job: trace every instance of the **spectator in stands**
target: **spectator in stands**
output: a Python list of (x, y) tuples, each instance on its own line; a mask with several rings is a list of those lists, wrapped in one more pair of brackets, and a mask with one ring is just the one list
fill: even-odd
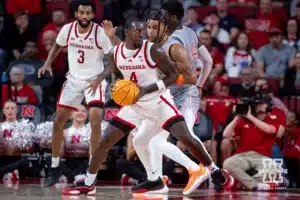
[(259, 49), (259, 50), (256, 55), (257, 67), (261, 76), (265, 75), (270, 78), (280, 78), (284, 77), (285, 73), (285, 71), (288, 67), (292, 67), (293, 63), (293, 59), (295, 55), (296, 51), (295, 49), (285, 44), (283, 44), (283, 40), (281, 30), (276, 28), (272, 28), (269, 33), (270, 40), (270, 44), (268, 44)]
[(244, 6), (242, 7), (247, 6), (252, 7), (256, 7), (258, 3), (258, 0), (229, 0), (229, 2), (228, 2), (230, 6)]
[(14, 15), (15, 22), (15, 26), (11, 31), (10, 29), (9, 34), (7, 40), (12, 43), (9, 45), (11, 46), (14, 57), (17, 60), (21, 58), (23, 50), (24, 50), (25, 44), (28, 41), (35, 41), (37, 37), (38, 33), (38, 32), (35, 27), (32, 23), (30, 23), (29, 17), (27, 11), (19, 11), (21, 12), (16, 12)]
[(247, 67), (249, 68), (245, 68), (241, 69), (240, 74), (241, 83), (231, 83), (230, 86), (230, 94), (234, 96), (248, 96), (250, 97), (255, 95), (254, 88), (255, 90), (255, 80), (256, 76), (255, 71), (253, 68)]
[(204, 30), (209, 30), (211, 34), (212, 37), (214, 38), (221, 44), (225, 47), (230, 44), (231, 38), (229, 34), (225, 29), (220, 27), (219, 22), (220, 24), (220, 19), (216, 12), (211, 12), (209, 15), (204, 18), (203, 23), (204, 23), (203, 27), (199, 28), (197, 31), (198, 34), (202, 32)]
[(300, 129), (298, 125), (297, 127), (298, 121), (296, 115), (294, 112), (288, 112), (287, 118), (287, 122), (286, 135), (284, 139), (284, 150), (283, 148), (284, 159), (287, 165), (288, 171), (288, 175), (290, 183), (290, 187), (296, 188), (300, 188), (300, 173), (299, 169), (300, 153)]
[(269, 159), (272, 155), (272, 147), (276, 140), (276, 136), (278, 132), (281, 129), (285, 127), (285, 119), (281, 117), (269, 106), (270, 100), (265, 98), (261, 98), (261, 102), (255, 106), (253, 111), (249, 110), (246, 115), (237, 115), (231, 123), (224, 129), (224, 137), (230, 138), (236, 136), (240, 136), (240, 142), (237, 148), (235, 155), (225, 160), (223, 167), (231, 173), (231, 175), (249, 189), (253, 190), (258, 189), (271, 189), (271, 185), (262, 183), (263, 173), (257, 173), (252, 177), (245, 172), (251, 168), (258, 171), (264, 168), (263, 159)]
[(216, 5), (217, 13), (220, 19), (220, 21), (219, 26), (227, 31), (231, 36), (231, 38), (235, 38), (237, 35), (239, 31), (238, 26), (239, 28), (239, 25), (235, 17), (228, 12), (228, 0), (216, 0)]
[(285, 76), (285, 80), (284, 89), (285, 91), (288, 90), (286, 93), (287, 94), (292, 94), (297, 90), (295, 89), (300, 89), (300, 52), (297, 52), (294, 59), (293, 66), (286, 69)]
[[(206, 103), (206, 107), (205, 111), (211, 119), (213, 124), (213, 134), (217, 136), (215, 136), (218, 141), (220, 139), (220, 135), (224, 129), (226, 125), (227, 119), (232, 111), (233, 107), (236, 103), (236, 99), (233, 97), (229, 95), (229, 89), (228, 80), (226, 81), (220, 81), (216, 80), (214, 88), (214, 94), (205, 98)], [(211, 148), (209, 148), (211, 153), (212, 159), (213, 159), (215, 163), (217, 159), (217, 148), (216, 150), (217, 144), (213, 137), (211, 141), (207, 141), (204, 143), (209, 143), (211, 144)]]
[(24, 83), (24, 81), (25, 71), (23, 67), (16, 66), (12, 68), (10, 72), (10, 83), (8, 84), (2, 85), (2, 105), (1, 103), (2, 107), (6, 101), (11, 98), (11, 99), (15, 100), (18, 104), (32, 104), (34, 105), (38, 103), (38, 100), (36, 95), (33, 89), (28, 85)]
[(188, 7), (187, 14), (187, 21), (184, 25), (190, 28), (196, 32), (201, 26), (198, 22), (198, 14), (195, 7), (190, 7), (189, 9)]
[(45, 45), (43, 42), (46, 32), (50, 31), (54, 31), (57, 35), (61, 29), (63, 25), (67, 23), (67, 15), (63, 9), (58, 8), (54, 10), (52, 14), (52, 21), (45, 25), (41, 32), (39, 36), (39, 53), (40, 57), (44, 60), (47, 58), (48, 52), (46, 47), (45, 49)]
[[(31, 162), (26, 158), (22, 158), (22, 149), (16, 146), (9, 146), (5, 141), (10, 138), (11, 138), (14, 133), (13, 129), (8, 128), (13, 124), (18, 127), (17, 115), (18, 111), (17, 104), (13, 101), (9, 100), (5, 102), (3, 110), (5, 121), (0, 124), (0, 129), (2, 129), (0, 137), (0, 141), (2, 141), (2, 147), (1, 149), (2, 153), (0, 161), (0, 177), (3, 177), (6, 173), (7, 175), (5, 179), (19, 180), (19, 175), (23, 177), (32, 177), (34, 176), (32, 168), (29, 168)], [(7, 127), (8, 129), (3, 129)]]
[(229, 48), (226, 55), (225, 60), (225, 68), (227, 72), (228, 77), (232, 77), (234, 78), (239, 77), (240, 70), (243, 68), (246, 68), (250, 66), (253, 66), (253, 49), (251, 49), (251, 48), (248, 36), (245, 32), (240, 32), (237, 38), (236, 44)]
[(36, 84), (37, 80), (37, 72), (40, 67), (41, 66), (42, 66), (44, 62), (38, 57), (38, 54), (36, 42), (32, 41), (27, 41), (25, 44), (24, 52), (22, 55), (19, 60), (16, 60), (10, 63), (10, 66), (8, 70), (9, 71), (14, 67), (19, 67), (24, 69), (25, 73), (24, 82), (31, 85), (34, 84)]
[(249, 38), (252, 43), (254, 48), (257, 49), (267, 44), (269, 40), (268, 34), (271, 28), (276, 28), (281, 29), (281, 16), (272, 12), (272, 0), (260, 0), (260, 3), (259, 10), (255, 15), (255, 19), (252, 19), (246, 20), (245, 27), (246, 25), (246, 29), (249, 33)]
[(211, 76), (213, 76), (213, 78), (222, 73), (224, 69), (224, 65), (223, 63), (224, 61), (223, 56), (221, 52), (216, 45), (213, 44), (213, 39), (209, 30), (203, 30), (199, 35), (200, 42), (207, 48), (211, 55), (213, 60), (213, 68), (211, 72)]
[(295, 48), (297, 51), (299, 48), (299, 29), (298, 24), (296, 19), (289, 19), (286, 24), (286, 28), (284, 32), (284, 37), (283, 44), (286, 44), (290, 46)]
[(273, 91), (272, 91), (270, 86), (268, 84), (268, 80), (265, 78), (259, 78), (256, 80), (255, 87), (255, 91), (256, 93), (260, 93), (268, 95), (271, 99), (272, 101), (272, 105), (276, 108), (277, 108), (281, 110), (285, 113), (285, 116), (288, 112), (288, 109), (283, 102), (279, 98), (275, 96)]

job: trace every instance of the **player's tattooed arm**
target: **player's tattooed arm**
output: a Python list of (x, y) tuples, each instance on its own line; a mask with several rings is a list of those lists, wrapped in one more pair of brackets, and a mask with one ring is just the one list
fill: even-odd
[[(153, 45), (150, 51), (150, 54), (152, 59), (157, 65), (157, 66), (159, 69), (165, 76), (162, 80), (164, 84), (164, 87), (167, 87), (176, 82), (177, 79), (179, 75), (177, 67), (175, 63), (169, 58), (164, 50), (160, 47), (156, 45)], [(155, 91), (160, 89), (157, 83), (155, 83), (150, 85), (145, 88), (145, 94), (154, 92)]]
[(183, 75), (185, 85), (186, 84), (195, 84), (197, 80), (196, 73), (193, 67), (187, 52), (186, 48), (184, 47), (180, 44), (176, 43), (177, 44), (173, 44), (169, 49), (169, 53), (170, 57), (177, 65), (177, 67), (179, 71), (179, 73)]

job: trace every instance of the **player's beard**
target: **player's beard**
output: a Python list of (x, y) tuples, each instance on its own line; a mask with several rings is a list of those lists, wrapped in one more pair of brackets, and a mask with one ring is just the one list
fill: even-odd
[(79, 25), (83, 28), (87, 28), (89, 26), (92, 21), (93, 20), (87, 20), (87, 23), (85, 24), (81, 22), (83, 21), (79, 20), (78, 21)]

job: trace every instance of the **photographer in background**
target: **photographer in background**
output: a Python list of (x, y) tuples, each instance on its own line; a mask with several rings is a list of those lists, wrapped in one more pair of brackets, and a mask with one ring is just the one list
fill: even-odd
[(260, 189), (268, 190), (273, 189), (271, 185), (263, 183), (262, 179), (264, 174), (258, 173), (253, 176), (248, 175), (247, 170), (254, 170), (258, 172), (264, 168), (263, 160), (272, 158), (272, 147), (275, 143), (277, 134), (283, 130), (285, 126), (285, 118), (283, 118), (278, 114), (277, 109), (273, 108), (272, 106), (270, 97), (266, 96), (257, 96), (250, 98), (243, 98), (240, 103), (236, 106), (236, 115), (232, 122), (226, 127), (223, 134), (227, 138), (238, 136), (240, 137), (240, 141), (234, 156), (230, 157), (224, 161), (223, 166), (233, 177), (249, 189), (253, 190)]

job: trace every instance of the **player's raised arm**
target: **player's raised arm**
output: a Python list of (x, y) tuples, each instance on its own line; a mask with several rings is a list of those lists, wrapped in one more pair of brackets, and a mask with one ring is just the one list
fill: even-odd
[(197, 79), (195, 71), (194, 72), (193, 67), (187, 52), (186, 48), (181, 45), (182, 44), (177, 43), (175, 44), (173, 44), (169, 49), (169, 54), (171, 58), (175, 63), (176, 61), (177, 68), (179, 69), (179, 73), (183, 75), (185, 85), (186, 84), (196, 84)]
[(103, 26), (104, 32), (109, 39), (111, 43), (113, 46), (118, 45), (122, 42), (116, 35), (116, 33), (117, 27), (114, 27), (111, 21), (105, 20), (101, 23), (102, 28)]
[(167, 55), (165, 51), (160, 47), (156, 46), (158, 45), (154, 45), (151, 47), (150, 54), (152, 59), (157, 65), (159, 69), (165, 76), (164, 78), (156, 83), (150, 85), (145, 88), (145, 94), (154, 92), (154, 91), (166, 88), (172, 84), (175, 83), (179, 75), (176, 65)]
[(201, 72), (198, 79), (196, 84), (199, 89), (203, 89), (202, 88), (210, 73), (212, 68), (213, 62), (212, 58), (206, 47), (202, 44), (201, 44), (199, 40), (198, 45), (198, 56), (201, 60), (203, 62), (203, 66), (201, 70)]

